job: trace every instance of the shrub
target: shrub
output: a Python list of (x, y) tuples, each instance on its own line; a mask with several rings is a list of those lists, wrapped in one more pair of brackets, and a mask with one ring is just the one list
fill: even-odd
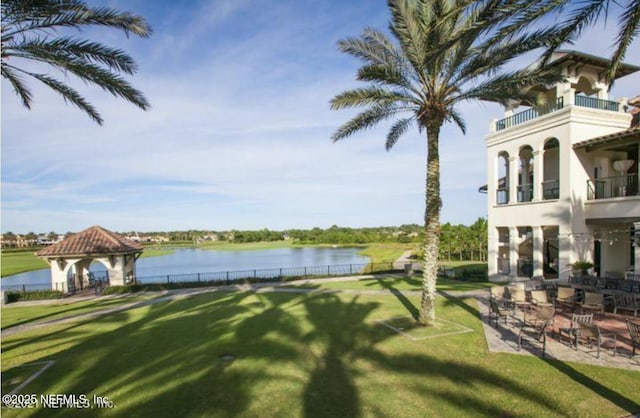
[(57, 299), (63, 298), (64, 296), (63, 292), (54, 290), (36, 290), (32, 291), (28, 291), (24, 292), (16, 291), (6, 291), (7, 298), (7, 302), (10, 303), (20, 301), (36, 300)]

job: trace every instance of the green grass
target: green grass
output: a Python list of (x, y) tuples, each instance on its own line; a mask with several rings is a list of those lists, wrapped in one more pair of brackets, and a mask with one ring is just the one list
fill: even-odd
[(405, 252), (411, 250), (415, 247), (415, 244), (385, 243), (379, 243), (375, 244), (370, 244), (358, 252), (361, 255), (366, 256), (371, 258), (371, 262), (374, 263), (391, 262), (395, 261)]
[(158, 296), (153, 294), (145, 295), (131, 295), (84, 301), (74, 301), (71, 299), (61, 303), (41, 304), (34, 304), (30, 306), (14, 306), (10, 305), (2, 306), (0, 319), (2, 329), (37, 321), (46, 321), (54, 319), (64, 318), (72, 316), (115, 307), (119, 305), (150, 299)]
[(3, 250), (0, 255), (1, 271), (1, 276), (3, 277), (28, 271), (41, 269), (48, 267), (48, 264), (34, 255), (35, 250), (21, 251), (9, 251)]
[[(347, 281), (332, 282), (328, 281), (324, 282), (320, 281), (310, 284), (297, 285), (293, 284), (286, 287), (317, 287), (325, 289), (329, 289), (342, 290), (346, 289), (359, 290), (376, 290), (393, 289), (403, 291), (421, 291), (422, 277), (417, 275), (407, 277), (403, 274), (388, 274), (386, 275), (381, 275), (371, 279), (366, 279)], [(496, 285), (490, 282), (471, 282), (448, 279), (440, 277), (437, 281), (437, 290), (442, 291), (467, 291), (481, 289), (485, 289)]]
[[(407, 315), (407, 303), (418, 306), (419, 297), (409, 297), (403, 301), (394, 296), (333, 294), (237, 293), (214, 292), (176, 301), (148, 306), (79, 323), (54, 326), (2, 338), (2, 380), (16, 375), (21, 364), (54, 359), (56, 363), (23, 389), (23, 393), (57, 393), (107, 396), (117, 406), (110, 410), (92, 410), (92, 416), (323, 417), (397, 417), (451, 416), (460, 417), (538, 417), (542, 416), (581, 417), (622, 416), (639, 410), (638, 372), (488, 352), (474, 300), (438, 298), (438, 316), (474, 331), (414, 341), (382, 325), (377, 321)], [(67, 416), (88, 416), (86, 410), (2, 410), (3, 416), (45, 416), (57, 412)], [(232, 354), (234, 361), (222, 360)]]

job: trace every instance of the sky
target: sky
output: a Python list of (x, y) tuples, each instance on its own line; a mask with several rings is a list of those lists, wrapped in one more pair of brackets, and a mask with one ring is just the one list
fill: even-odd
[[(119, 32), (91, 29), (76, 34), (127, 50), (139, 65), (139, 72), (128, 79), (145, 94), (152, 107), (146, 112), (93, 86), (68, 79), (98, 109), (105, 121), (102, 127), (50, 90), (31, 81), (34, 98), (33, 110), (24, 109), (7, 82), (2, 79), (1, 124), (1, 232), (77, 232), (95, 224), (119, 232), (135, 231), (283, 229), (340, 226), (367, 227), (423, 223), (424, 209), (426, 138), (416, 130), (406, 133), (389, 153), (384, 149), (386, 126), (362, 132), (335, 144), (329, 139), (334, 131), (356, 113), (329, 110), (330, 98), (342, 91), (364, 85), (354, 79), (361, 62), (337, 51), (337, 40), (359, 34), (367, 26), (386, 30), (389, 14), (385, 0), (257, 0), (105, 1), (88, 2), (144, 15), (154, 30), (150, 39), (127, 38)], [(503, 108), (491, 103), (464, 103), (458, 108), (467, 123), (466, 136), (454, 125), (446, 125), (440, 135), (442, 206), (441, 221), (467, 225), (487, 215), (486, 196), (477, 191), (486, 182), (485, 139), (491, 119), (503, 118)], [(591, 28), (570, 48), (601, 56), (611, 55), (616, 23), (611, 16), (607, 24)], [(640, 95), (639, 73), (617, 80), (611, 98)], [(640, 66), (640, 43), (636, 39), (624, 61)], [(530, 64), (523, 59), (514, 66)]]

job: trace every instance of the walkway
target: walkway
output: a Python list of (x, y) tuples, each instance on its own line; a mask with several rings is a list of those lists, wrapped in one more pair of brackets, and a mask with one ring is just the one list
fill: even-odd
[[(124, 304), (114, 307), (68, 317), (30, 323), (2, 330), (0, 336), (4, 337), (39, 328), (93, 318), (114, 313), (207, 293), (222, 291), (236, 291), (275, 292), (298, 293), (302, 294), (311, 293), (372, 294), (381, 295), (400, 294), (408, 296), (419, 296), (421, 291), (413, 291), (368, 290), (293, 288), (288, 286), (295, 285), (357, 280), (374, 278), (374, 276), (343, 277), (322, 279), (313, 279), (281, 283), (268, 283), (245, 285), (236, 285), (155, 292), (146, 292), (146, 294), (157, 294), (156, 298)], [(488, 325), (488, 289), (460, 292), (440, 292), (441, 296), (451, 298), (470, 297), (476, 299), (478, 306), (489, 351), (495, 353), (508, 353), (522, 355), (540, 355), (540, 349), (525, 347), (521, 351), (517, 351), (517, 330), (513, 325), (496, 327)], [(571, 361), (640, 371), (640, 354), (631, 359), (629, 347), (619, 342), (618, 354), (614, 357), (610, 348), (602, 349), (599, 360), (593, 351), (588, 352), (582, 347), (577, 351), (554, 339), (547, 338), (547, 357), (564, 361)], [(34, 302), (21, 302), (22, 307)], [(110, 296), (95, 298), (95, 300), (110, 298)]]

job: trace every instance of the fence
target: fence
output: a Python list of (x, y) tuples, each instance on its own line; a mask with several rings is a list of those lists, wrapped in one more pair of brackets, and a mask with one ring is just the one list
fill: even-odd
[(164, 275), (135, 277), (135, 282), (139, 284), (155, 284), (159, 283), (208, 282), (219, 284), (228, 284), (239, 281), (246, 280), (250, 281), (277, 280), (288, 278), (298, 278), (344, 276), (396, 270), (393, 262), (387, 262), (385, 263), (368, 263), (337, 265), (293, 267), (285, 268), (273, 268), (232, 271), (213, 272), (170, 275)]
[[(230, 271), (150, 276), (140, 276), (133, 278), (131, 282), (142, 284), (177, 283), (187, 283), (192, 282), (218, 284), (228, 284), (244, 280), (253, 281), (281, 280), (287, 278), (298, 278), (344, 276), (360, 274), (369, 274), (378, 272), (398, 270), (391, 261), (384, 263), (363, 263), (355, 264), (277, 268), (256, 269), (237, 271)], [(51, 282), (45, 283), (10, 285), (2, 285), (2, 290), (22, 292), (42, 290), (63, 290), (54, 288), (52, 288)], [(104, 275), (94, 281), (108, 284), (108, 277)], [(68, 286), (71, 292), (77, 289), (73, 286)], [(96, 275), (100, 275), (99, 271)]]

